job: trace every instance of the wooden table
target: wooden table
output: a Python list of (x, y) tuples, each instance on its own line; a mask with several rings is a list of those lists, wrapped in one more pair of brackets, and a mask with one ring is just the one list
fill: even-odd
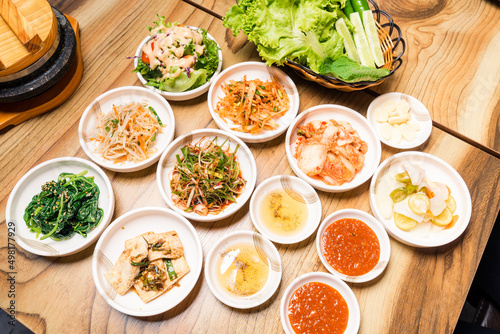
[[(491, 55), (498, 49), (498, 28), (498, 11), (485, 17), (492, 22), (482, 42), (470, 32), (473, 22), (459, 26), (453, 12), (467, 12), (476, 19), (496, 4), (483, 1), (476, 11), (474, 5), (446, 7), (434, 16), (411, 16), (390, 5), (393, 1), (384, 1), (407, 32), (411, 47), (405, 57), (405, 67), (378, 89), (378, 93), (399, 90), (412, 94), (429, 106), (435, 120), (450, 122), (445, 125), (461, 133), (458, 137), (434, 127), (430, 140), (419, 148), (448, 162), (459, 172), (470, 189), (473, 211), (469, 226), (461, 237), (450, 245), (435, 249), (416, 249), (391, 239), (392, 253), (390, 263), (382, 276), (371, 283), (351, 286), (359, 302), (362, 314), (360, 333), (452, 333), (500, 207), (500, 160), (483, 147), (470, 145), (460, 136), (468, 136), (498, 150), (498, 136), (489, 126), (491, 120), (498, 120), (498, 87), (489, 95), (494, 102), (481, 103), (488, 107), (478, 124), (469, 124), (475, 131), (461, 131), (468, 109), (463, 107), (466, 100), (482, 87), (479, 70), (470, 70), (473, 62), (477, 68), (496, 68), (494, 80), (498, 80), (498, 60)], [(132, 70), (132, 60), (125, 58), (134, 54), (137, 46), (147, 33), (146, 28), (159, 12), (169, 20), (206, 28), (221, 45), (224, 56), (223, 68), (242, 61), (260, 59), (253, 45), (243, 37), (233, 38), (216, 17), (181, 1), (146, 1), (116, 0), (56, 1), (52, 3), (64, 12), (77, 18), (80, 24), (85, 71), (80, 87), (67, 103), (53, 111), (0, 134), (1, 179), (0, 184), (0, 247), (0, 287), (4, 294), (8, 289), (5, 208), (9, 194), (15, 184), (29, 169), (46, 160), (64, 156), (87, 158), (79, 145), (77, 131), (79, 118), (88, 104), (101, 93), (116, 87), (141, 84)], [(285, 289), (298, 276), (311, 271), (326, 271), (315, 252), (315, 234), (297, 245), (277, 245), (284, 269), (280, 288), (270, 300), (259, 307), (245, 311), (229, 308), (217, 300), (210, 291), (202, 274), (191, 294), (179, 305), (166, 313), (146, 318), (129, 317), (111, 308), (97, 292), (92, 280), (91, 259), (95, 244), (83, 251), (72, 256), (57, 258), (38, 257), (18, 248), (16, 255), (16, 318), (36, 333), (132, 332), (215, 333), (282, 333), (278, 305)], [(156, 184), (156, 164), (145, 170), (129, 174), (120, 174), (106, 171), (112, 182), (116, 198), (115, 218), (133, 209), (146, 206), (166, 207)], [(332, 103), (344, 105), (364, 113), (374, 96), (365, 92), (343, 93), (326, 89), (301, 79), (291, 71), (285, 70), (296, 83), (301, 97), (300, 111), (319, 104)], [(273, 175), (293, 174), (285, 157), (284, 135), (267, 143), (249, 145), (257, 161), (258, 183)], [(205, 95), (187, 102), (171, 102), (177, 123), (176, 136), (198, 128), (217, 128), (208, 111)], [(237, 230), (254, 230), (246, 206), (238, 214), (217, 223), (194, 223), (206, 255), (214, 241), (229, 232)], [(323, 217), (339, 209), (354, 208), (370, 212), (367, 183), (352, 191), (339, 194), (318, 192), (323, 205)], [(455, 69), (449, 62), (464, 59), (465, 72), (456, 80), (448, 72)], [(222, 14), (228, 7), (226, 2), (200, 3)], [(398, 152), (383, 145), (383, 160)], [(464, 49), (456, 47), (462, 35), (470, 36)], [(0, 300), (0, 307), (7, 309), (9, 300), (5, 294)], [(440, 23), (439, 15), (450, 16), (450, 24)], [(450, 46), (444, 51), (432, 43), (434, 39), (441, 41), (438, 45)], [(434, 73), (446, 73), (445, 78), (435, 79)], [(444, 30), (453, 25), (455, 33)]]

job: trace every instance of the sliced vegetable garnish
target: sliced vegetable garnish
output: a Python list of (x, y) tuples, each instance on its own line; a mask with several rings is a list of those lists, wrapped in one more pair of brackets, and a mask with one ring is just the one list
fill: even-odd
[(169, 280), (171, 280), (171, 281), (177, 278), (178, 276), (175, 270), (171, 259), (164, 259), (165, 264), (167, 269), (168, 277), (169, 275)]

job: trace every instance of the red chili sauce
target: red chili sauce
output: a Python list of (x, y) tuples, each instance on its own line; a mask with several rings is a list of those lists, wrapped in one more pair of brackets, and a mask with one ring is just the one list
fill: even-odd
[(296, 334), (309, 334), (322, 333), (339, 334), (344, 333), (347, 327), (349, 314), (348, 306), (345, 300), (337, 290), (326, 284), (317, 282), (311, 282), (302, 286), (294, 292), (289, 302), (288, 309), (288, 315), (292, 328)]
[(348, 276), (359, 276), (367, 273), (375, 267), (379, 260), (380, 256), (380, 245), (377, 236), (370, 227), (360, 220), (348, 218), (344, 218), (336, 221), (329, 225), (322, 236), (323, 254), (328, 263), (338, 272)]

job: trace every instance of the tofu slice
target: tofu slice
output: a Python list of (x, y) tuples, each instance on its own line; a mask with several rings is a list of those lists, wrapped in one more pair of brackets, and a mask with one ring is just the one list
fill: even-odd
[(119, 295), (124, 295), (133, 284), (135, 278), (139, 273), (140, 267), (131, 265), (131, 262), (140, 262), (147, 258), (148, 254), (148, 246), (142, 235), (125, 241), (125, 248), (117, 261), (111, 270), (105, 274), (106, 279)]
[(173, 288), (176, 283), (190, 271), (190, 269), (183, 255), (182, 257), (176, 259), (172, 259), (172, 264), (177, 274), (177, 278), (173, 280), (169, 279), (164, 259), (159, 259), (150, 263), (157, 265), (164, 278), (162, 287), (156, 291), (150, 290), (145, 289), (142, 280), (136, 280), (135, 282), (134, 287), (138, 294), (141, 299), (146, 303), (158, 297)]
[(157, 234), (152, 233), (145, 236), (149, 244), (154, 245), (160, 243), (162, 243), (158, 250), (149, 249), (148, 258), (150, 262), (163, 258), (168, 258), (172, 259), (177, 258), (183, 256), (184, 252), (183, 246), (177, 232), (173, 231), (166, 232)]

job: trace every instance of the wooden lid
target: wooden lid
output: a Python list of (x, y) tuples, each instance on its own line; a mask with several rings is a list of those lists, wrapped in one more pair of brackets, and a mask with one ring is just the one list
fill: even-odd
[(52, 9), (46, 0), (0, 0), (0, 78), (22, 70), (26, 68), (42, 57), (52, 46), (57, 36), (58, 26), (56, 18)]

